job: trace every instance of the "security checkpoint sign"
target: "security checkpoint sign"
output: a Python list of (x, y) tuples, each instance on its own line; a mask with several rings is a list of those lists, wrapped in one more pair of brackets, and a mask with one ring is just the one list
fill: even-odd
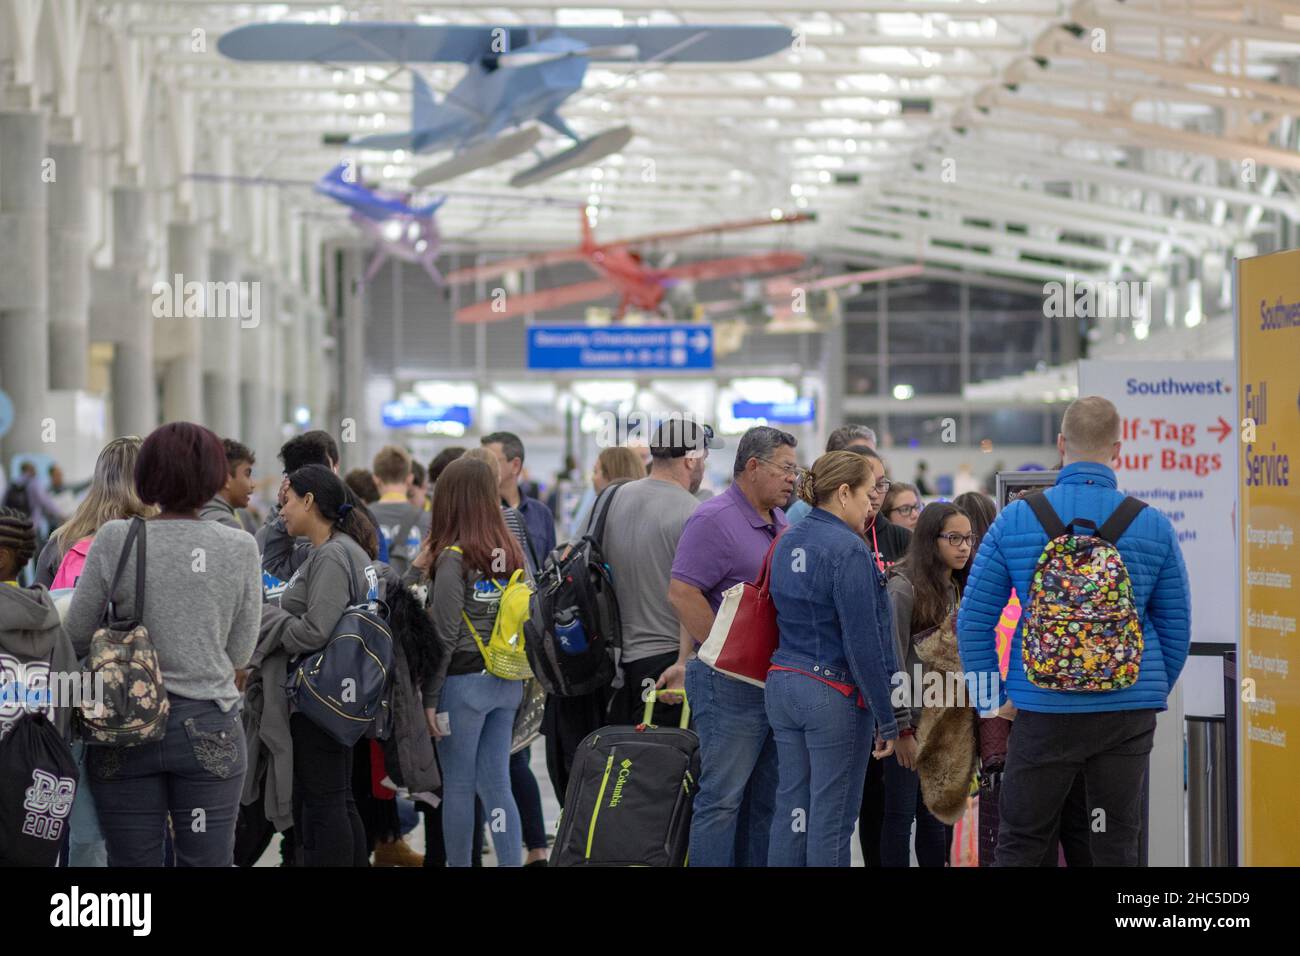
[(713, 370), (713, 327), (701, 324), (624, 327), (596, 327), (565, 325), (535, 325), (528, 327), (527, 367), (531, 370), (617, 370), (690, 371)]
[(1162, 511), (1174, 526), (1187, 569), (1192, 596), (1192, 641), (1235, 644), (1237, 624), (1231, 593), (1231, 561), (1236, 493), (1236, 404), (1235, 369), (1232, 361), (1131, 362), (1107, 360), (1079, 362), (1079, 394), (1105, 396), (1115, 404), (1121, 416), (1121, 450), (1117, 476), (1120, 490)]

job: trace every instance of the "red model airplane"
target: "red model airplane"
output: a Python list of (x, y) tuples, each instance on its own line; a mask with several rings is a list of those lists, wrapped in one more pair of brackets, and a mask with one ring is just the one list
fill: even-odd
[(498, 296), (458, 309), (455, 320), (462, 323), (489, 322), (619, 295), (618, 318), (631, 306), (647, 311), (659, 311), (667, 290), (681, 281), (706, 281), (734, 276), (789, 271), (803, 265), (804, 254), (789, 252), (754, 254), (685, 264), (669, 268), (651, 268), (629, 247), (770, 225), (812, 221), (816, 216), (800, 213), (641, 236), (608, 243), (597, 243), (585, 213), (581, 213), (582, 242), (578, 247), (497, 261), (483, 266), (456, 270), (445, 276), (448, 284), (491, 279), (511, 271), (585, 259), (600, 279), (529, 293)]

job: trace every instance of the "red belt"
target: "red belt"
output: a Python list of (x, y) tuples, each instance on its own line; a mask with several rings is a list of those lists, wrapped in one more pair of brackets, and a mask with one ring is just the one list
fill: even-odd
[[(850, 684), (834, 681), (800, 669), (774, 664), (770, 666), (769, 671), (780, 671), (797, 673), (821, 682), (847, 697), (853, 696), (856, 692), (856, 688)], [(866, 702), (859, 692), (857, 698), (857, 706), (862, 709), (866, 709)]]

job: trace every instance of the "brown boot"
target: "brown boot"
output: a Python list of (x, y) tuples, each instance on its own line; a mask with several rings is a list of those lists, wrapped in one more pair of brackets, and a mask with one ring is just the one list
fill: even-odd
[(416, 852), (401, 838), (391, 842), (378, 844), (375, 850), (373, 866), (378, 867), (423, 867), (424, 856)]

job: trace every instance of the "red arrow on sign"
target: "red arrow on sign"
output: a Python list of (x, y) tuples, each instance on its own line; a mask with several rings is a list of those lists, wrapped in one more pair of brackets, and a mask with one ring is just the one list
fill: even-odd
[(1218, 416), (1218, 424), (1207, 427), (1207, 431), (1219, 434), (1219, 442), (1222, 443), (1231, 432), (1232, 426), (1220, 416)]

